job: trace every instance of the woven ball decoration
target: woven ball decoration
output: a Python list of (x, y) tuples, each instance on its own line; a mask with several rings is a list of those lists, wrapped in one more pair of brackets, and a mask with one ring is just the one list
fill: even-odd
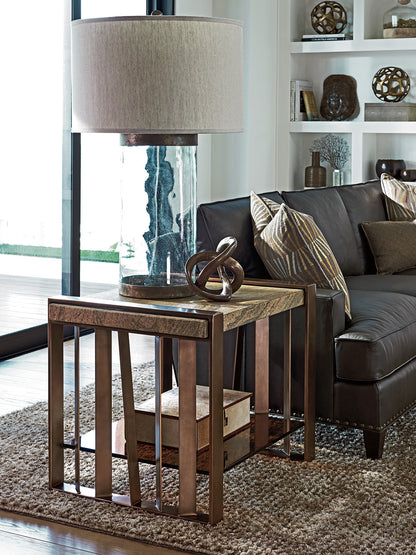
[(383, 67), (377, 71), (373, 78), (372, 85), (373, 92), (378, 99), (388, 102), (398, 102), (404, 99), (410, 91), (410, 79), (407, 73), (403, 69), (395, 67)]
[(311, 12), (311, 23), (314, 30), (319, 34), (332, 34), (341, 33), (347, 25), (347, 13), (343, 6), (337, 2), (329, 1), (324, 1), (316, 5)]

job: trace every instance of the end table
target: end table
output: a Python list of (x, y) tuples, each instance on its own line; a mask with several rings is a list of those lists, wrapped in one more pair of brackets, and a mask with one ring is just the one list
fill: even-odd
[[(230, 467), (275, 443), (279, 438), (285, 438), (285, 452), (290, 453), (290, 433), (304, 425), (304, 460), (311, 461), (315, 453), (315, 401), (313, 356), (315, 325), (315, 285), (289, 286), (269, 280), (247, 280), (228, 302), (213, 302), (197, 297), (182, 299), (152, 301), (122, 297), (117, 291), (100, 294), (100, 298), (56, 297), (48, 299), (49, 363), (49, 487), (55, 489), (179, 517), (215, 524), (223, 518), (223, 473)], [(255, 322), (255, 405), (251, 420), (249, 448), (229, 465), (224, 456), (223, 419), (223, 336), (225, 332)], [(79, 390), (75, 396), (75, 437), (70, 444), (64, 444), (63, 347), (63, 329), (65, 325), (75, 326), (76, 346), (80, 328), (93, 328), (95, 332), (95, 426), (92, 449), (79, 435)], [(149, 458), (137, 443), (129, 341), (129, 332), (156, 336), (158, 345), (155, 373), (155, 442)], [(284, 363), (284, 411), (282, 419), (269, 414), (269, 317), (285, 312)], [(291, 385), (291, 310), (298, 307), (305, 307), (304, 415), (302, 422), (291, 417), (290, 397)], [(209, 343), (209, 448), (201, 454), (196, 452), (196, 345), (199, 341)], [(172, 358), (171, 347), (173, 337), (179, 340), (179, 449), (167, 448), (162, 444), (161, 394), (172, 387)], [(118, 451), (113, 442), (111, 409), (112, 401), (112, 375), (111, 332), (118, 331), (124, 414), (125, 448)], [(177, 506), (166, 506), (163, 501), (162, 466), (164, 462), (179, 469), (179, 501)], [(112, 456), (127, 457), (130, 495), (123, 497), (112, 492)], [(156, 499), (151, 501), (141, 499), (139, 465), (142, 460), (156, 464)], [(95, 489), (80, 487), (80, 451), (95, 450)], [(209, 513), (198, 513), (196, 506), (196, 472), (206, 472), (209, 476)], [(64, 482), (64, 448), (75, 449), (75, 485)], [(79, 372), (79, 357), (75, 356), (75, 373)]]

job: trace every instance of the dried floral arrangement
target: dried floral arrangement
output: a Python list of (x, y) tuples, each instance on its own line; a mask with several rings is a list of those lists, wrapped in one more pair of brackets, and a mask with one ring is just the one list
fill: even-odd
[(314, 140), (310, 148), (310, 152), (320, 152), (320, 157), (322, 161), (325, 161), (334, 169), (342, 170), (350, 158), (350, 150), (349, 145), (346, 140), (341, 137), (329, 134), (322, 138)]

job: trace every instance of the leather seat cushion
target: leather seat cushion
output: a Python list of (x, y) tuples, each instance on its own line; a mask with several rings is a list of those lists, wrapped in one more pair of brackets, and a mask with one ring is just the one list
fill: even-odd
[(336, 377), (342, 380), (364, 381), (376, 381), (382, 379), (416, 357), (416, 297), (393, 292), (350, 290), (351, 299), (352, 321), (351, 325), (335, 339)]
[(416, 268), (413, 268), (399, 272), (397, 272), (397, 275), (416, 275)]
[(399, 293), (414, 296), (416, 297), (416, 281), (414, 277), (416, 270), (408, 270), (408, 275), (404, 272), (399, 274), (387, 275), (378, 275), (374, 274), (358, 276), (350, 276), (345, 278), (348, 288), (351, 289), (371, 291), (381, 291)]

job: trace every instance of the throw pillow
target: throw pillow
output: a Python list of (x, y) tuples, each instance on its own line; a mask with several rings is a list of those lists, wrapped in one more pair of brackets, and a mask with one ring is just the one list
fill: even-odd
[(380, 178), (382, 190), (385, 196), (388, 219), (391, 221), (413, 221), (416, 217), (416, 186), (415, 184), (398, 180), (387, 174), (383, 173)]
[(377, 273), (382, 274), (390, 274), (414, 268), (416, 268), (416, 220), (412, 222), (408, 221), (396, 221), (364, 222), (361, 225), (366, 236), (376, 264)]
[(254, 245), (270, 275), (275, 279), (291, 283), (315, 283), (317, 287), (344, 291), (345, 297), (345, 312), (351, 318), (349, 293), (345, 280), (337, 262), (326, 240), (310, 215), (300, 213), (292, 209), (285, 204), (278, 204), (266, 198), (257, 196), (253, 191), (251, 197), (251, 212), (253, 223)]

